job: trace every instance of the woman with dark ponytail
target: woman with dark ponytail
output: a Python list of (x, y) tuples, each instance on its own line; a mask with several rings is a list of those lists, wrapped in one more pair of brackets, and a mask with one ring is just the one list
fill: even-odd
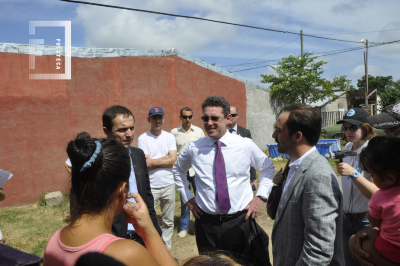
[[(77, 139), (70, 142), (67, 148), (67, 152), (72, 164), (70, 200), (70, 219), (68, 225), (60, 229), (51, 237), (45, 252), (45, 266), (73, 266), (80, 256), (89, 252), (96, 252), (105, 254), (127, 265), (178, 265), (167, 250), (152, 223), (146, 205), (138, 194), (126, 194), (129, 190), (129, 179), (131, 167), (128, 150), (117, 141), (104, 139)], [(111, 231), (113, 219), (123, 208), (126, 212), (126, 219), (133, 223), (137, 232), (144, 240), (147, 250), (141, 245), (134, 241), (120, 238), (112, 235)], [(134, 198), (136, 203), (126, 203), (127, 198)]]

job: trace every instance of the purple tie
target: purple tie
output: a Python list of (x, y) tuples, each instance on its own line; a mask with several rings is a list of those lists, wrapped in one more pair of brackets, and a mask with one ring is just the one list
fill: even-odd
[(215, 174), (216, 178), (217, 194), (217, 198), (219, 209), (224, 213), (228, 213), (231, 207), (228, 188), (226, 173), (224, 158), (221, 150), (222, 142), (218, 141), (216, 141), (217, 147), (217, 152), (215, 158)]

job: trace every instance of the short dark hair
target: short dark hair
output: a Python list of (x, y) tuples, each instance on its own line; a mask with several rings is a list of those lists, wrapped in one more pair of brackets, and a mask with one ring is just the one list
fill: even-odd
[(204, 108), (207, 107), (222, 107), (222, 112), (224, 116), (225, 117), (230, 114), (230, 105), (228, 101), (224, 98), (220, 96), (216, 96), (216, 95), (214, 96), (208, 96), (202, 104), (202, 109), (204, 112)]
[(183, 113), (181, 112), (185, 111), (189, 111), (192, 112), (192, 116), (193, 114), (193, 113), (192, 109), (188, 107), (185, 107), (181, 109), (180, 114), (182, 117)]
[[(84, 214), (99, 214), (109, 206), (111, 197), (122, 182), (126, 182), (129, 189), (129, 181), (131, 166), (128, 150), (118, 141), (105, 139), (94, 139), (77, 139), (68, 143), (67, 152), (72, 164), (70, 199), (70, 223), (71, 225)], [(96, 149), (96, 145), (95, 141), (101, 142), (101, 148), (99, 153), (91, 165), (83, 170), (81, 169), (85, 163), (90, 160)]]
[(288, 128), (289, 134), (290, 136), (299, 131), (302, 133), (309, 145), (314, 146), (317, 144), (321, 133), (321, 124), (322, 120), (320, 114), (313, 108), (304, 104), (297, 103), (295, 104), (290, 104), (283, 107), (283, 112), (291, 112), (285, 124)]
[(379, 136), (371, 139), (368, 143), (367, 147), (362, 150), (360, 154), (360, 164), (363, 170), (368, 171), (367, 166), (376, 173), (378, 174), (382, 181), (386, 181), (386, 175), (390, 174), (394, 175), (396, 179), (395, 184), (400, 186), (400, 137), (396, 136)]
[(123, 106), (117, 105), (113, 105), (105, 110), (102, 117), (103, 125), (103, 127), (105, 127), (110, 131), (112, 130), (113, 124), (113, 119), (118, 115), (123, 115), (123, 117), (127, 117), (132, 116), (134, 121), (135, 121), (135, 119), (131, 111), (125, 107)]
[(81, 132), (77, 134), (76, 139), (91, 139), (91, 137), (89, 133), (85, 132)]

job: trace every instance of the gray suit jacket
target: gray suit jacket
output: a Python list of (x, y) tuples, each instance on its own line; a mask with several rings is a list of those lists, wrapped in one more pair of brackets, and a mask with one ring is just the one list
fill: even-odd
[(303, 161), (292, 178), (287, 188), (280, 201), (272, 231), (273, 261), (273, 266), (310, 265), (344, 265), (342, 238), (342, 221), (343, 217), (342, 212), (343, 198), (341, 189), (336, 175), (327, 160), (316, 151), (307, 156)]

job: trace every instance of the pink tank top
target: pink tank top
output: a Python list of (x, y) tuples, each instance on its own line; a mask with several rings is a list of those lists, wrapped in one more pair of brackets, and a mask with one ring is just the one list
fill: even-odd
[(54, 233), (50, 239), (46, 248), (44, 256), (45, 261), (44, 264), (46, 266), (74, 266), (79, 258), (83, 255), (89, 252), (96, 252), (101, 253), (112, 243), (118, 240), (123, 239), (110, 234), (103, 234), (98, 236), (87, 243), (81, 246), (75, 247), (70, 247), (65, 245), (61, 243), (60, 238), (60, 232), (64, 227)]

